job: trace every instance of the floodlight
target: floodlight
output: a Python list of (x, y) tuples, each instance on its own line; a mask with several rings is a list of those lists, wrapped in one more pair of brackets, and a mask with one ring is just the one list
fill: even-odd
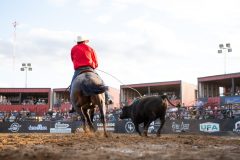
[(230, 43), (228, 43), (227, 42), (226, 47), (230, 48)]
[(222, 52), (222, 50), (218, 50), (218, 53), (221, 54)]
[(21, 66), (20, 71), (25, 71), (25, 76), (26, 74), (25, 79), (25, 86), (27, 89), (27, 73), (28, 71), (32, 71), (31, 63), (22, 63), (22, 68)]
[(223, 44), (219, 44), (219, 48), (221, 49), (225, 46)]
[(232, 49), (230, 48), (229, 47), (228, 52), (232, 52)]

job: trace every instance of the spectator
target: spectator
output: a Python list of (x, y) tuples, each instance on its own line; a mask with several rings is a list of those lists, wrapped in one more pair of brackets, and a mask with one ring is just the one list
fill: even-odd
[(238, 86), (237, 85), (235, 95), (240, 95), (240, 87)]

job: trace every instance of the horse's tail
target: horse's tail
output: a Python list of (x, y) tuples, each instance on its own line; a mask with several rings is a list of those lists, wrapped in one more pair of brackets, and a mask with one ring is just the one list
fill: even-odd
[(82, 90), (85, 91), (86, 94), (92, 95), (101, 94), (107, 91), (108, 91), (108, 86), (102, 85), (97, 85), (95, 86), (82, 86)]

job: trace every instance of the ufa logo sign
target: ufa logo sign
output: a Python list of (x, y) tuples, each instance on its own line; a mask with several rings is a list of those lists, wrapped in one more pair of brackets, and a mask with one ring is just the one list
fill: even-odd
[(200, 124), (200, 131), (211, 133), (214, 132), (219, 132), (220, 130), (219, 124), (217, 123), (205, 122), (207, 123), (204, 123)]

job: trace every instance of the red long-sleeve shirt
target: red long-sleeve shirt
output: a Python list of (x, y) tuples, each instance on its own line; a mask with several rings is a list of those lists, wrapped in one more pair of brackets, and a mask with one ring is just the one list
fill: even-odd
[(71, 57), (74, 67), (75, 70), (79, 68), (80, 67), (90, 66), (91, 67), (94, 69), (98, 67), (98, 62), (96, 54), (94, 50), (86, 44), (85, 43), (81, 43), (74, 46), (71, 51)]

